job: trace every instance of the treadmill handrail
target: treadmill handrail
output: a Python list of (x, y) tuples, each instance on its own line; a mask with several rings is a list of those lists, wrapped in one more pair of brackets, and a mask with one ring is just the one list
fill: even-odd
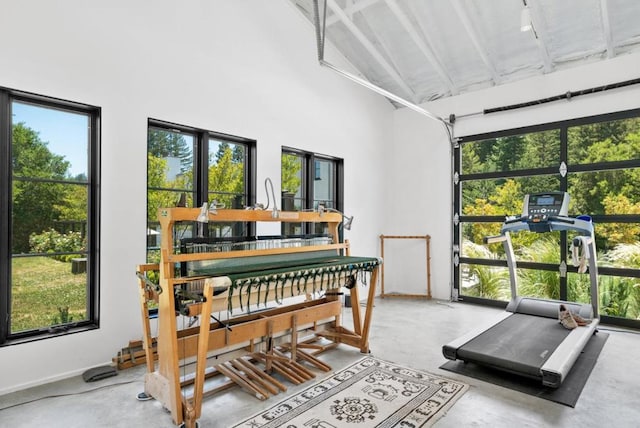
[(507, 239), (507, 235), (498, 235), (496, 236), (487, 236), (483, 238), (484, 245), (485, 244), (491, 244), (503, 242)]
[(549, 225), (549, 231), (574, 231), (587, 236), (592, 236), (594, 229), (592, 222), (584, 219), (559, 216), (551, 216), (543, 222), (535, 223), (530, 221), (526, 215), (518, 218), (505, 220), (501, 229), (501, 234), (508, 232), (515, 232), (525, 230), (530, 231), (532, 224), (536, 225), (545, 224)]

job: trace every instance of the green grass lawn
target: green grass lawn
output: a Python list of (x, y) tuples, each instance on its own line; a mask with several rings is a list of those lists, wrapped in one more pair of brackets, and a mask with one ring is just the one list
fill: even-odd
[(27, 330), (43, 328), (62, 323), (61, 312), (68, 308), (68, 322), (77, 322), (86, 318), (87, 280), (86, 273), (78, 274), (71, 274), (71, 263), (58, 261), (47, 257), (26, 257), (24, 258), (14, 258), (12, 264), (11, 332), (14, 333)]

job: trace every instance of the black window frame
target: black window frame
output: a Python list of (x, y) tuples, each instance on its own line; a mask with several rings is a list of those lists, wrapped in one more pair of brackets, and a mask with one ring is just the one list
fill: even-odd
[[(601, 162), (588, 164), (570, 164), (568, 152), (568, 129), (572, 127), (626, 119), (640, 118), (640, 109), (627, 110), (511, 129), (459, 137), (453, 149), (454, 218), (452, 219), (453, 239), (453, 297), (461, 301), (499, 307), (506, 307), (507, 302), (479, 297), (460, 295), (461, 276), (459, 267), (463, 264), (471, 264), (501, 267), (507, 267), (506, 260), (495, 260), (463, 257), (461, 253), (462, 224), (466, 222), (487, 223), (504, 222), (504, 216), (466, 216), (462, 214), (462, 183), (469, 180), (513, 178), (544, 174), (558, 174), (560, 185), (559, 191), (567, 191), (569, 184), (569, 177), (571, 173), (603, 171), (624, 168), (640, 168), (640, 159)], [(467, 143), (496, 138), (528, 134), (551, 130), (559, 130), (560, 142), (560, 162), (566, 165), (566, 173), (563, 177), (555, 167), (546, 167), (508, 171), (462, 174), (462, 146)], [(565, 263), (568, 273), (578, 272), (566, 259), (567, 252), (561, 250), (559, 264), (518, 262), (518, 268), (535, 269), (558, 272), (561, 263)], [(595, 223), (640, 223), (640, 215), (603, 215), (590, 215)], [(640, 269), (610, 267), (598, 266), (600, 276), (619, 276), (640, 278)], [(640, 328), (640, 320), (605, 315), (600, 314), (601, 322), (625, 327)], [(567, 276), (560, 275), (560, 299), (565, 300), (567, 296)], [(561, 232), (560, 248), (568, 248), (567, 233)]]
[[(315, 209), (314, 181), (320, 178), (318, 168), (318, 161), (325, 161), (332, 162), (335, 168), (334, 199), (334, 207), (330, 207), (344, 213), (344, 159), (324, 154), (316, 153), (290, 147), (283, 146), (280, 154), (288, 154), (298, 156), (303, 160), (301, 178), (302, 176), (302, 187), (303, 195), (301, 199), (302, 203), (302, 210), (307, 211)], [(302, 231), (301, 235), (313, 233), (312, 224), (302, 224)], [(281, 198), (281, 205), (284, 210), (285, 204), (284, 198)], [(286, 224), (282, 224), (282, 233), (285, 233)]]
[[(101, 108), (91, 105), (4, 87), (0, 87), (0, 230), (4, 233), (0, 233), (0, 346), (12, 345), (95, 329), (100, 327), (100, 208), (101, 148)], [(12, 213), (12, 169), (11, 165), (12, 121), (11, 105), (14, 101), (87, 115), (89, 119), (90, 130), (89, 135), (87, 183), (88, 194), (87, 223), (87, 293), (86, 319), (54, 329), (42, 328), (11, 333), (10, 328), (11, 306), (11, 262), (13, 255), (11, 249)]]
[[(209, 202), (208, 173), (209, 140), (216, 140), (234, 144), (240, 144), (246, 146), (245, 163), (245, 174), (244, 193), (246, 197), (245, 206), (250, 207), (254, 206), (256, 202), (256, 173), (257, 151), (257, 141), (252, 139), (175, 123), (156, 119), (148, 118), (147, 135), (150, 128), (160, 129), (169, 132), (185, 133), (194, 137), (193, 158), (194, 162), (193, 185), (193, 200), (194, 206), (199, 207), (205, 202)], [(255, 224), (247, 223), (242, 229), (242, 235), (247, 236), (255, 236), (256, 231)], [(168, 189), (150, 188), (147, 181), (147, 199), (149, 190), (170, 190)], [(150, 248), (147, 244), (147, 261)], [(146, 217), (149, 218), (149, 212)]]

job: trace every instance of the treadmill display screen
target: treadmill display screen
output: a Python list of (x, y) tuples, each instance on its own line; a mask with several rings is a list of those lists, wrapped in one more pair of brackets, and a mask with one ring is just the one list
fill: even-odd
[(555, 202), (555, 198), (552, 196), (549, 196), (545, 197), (538, 197), (535, 203), (539, 206), (553, 205)]
[(536, 223), (542, 222), (546, 222), (550, 216), (567, 216), (569, 198), (568, 194), (561, 192), (547, 192), (545, 193), (531, 194), (526, 196), (523, 212), (523, 216), (527, 217), (528, 221)]

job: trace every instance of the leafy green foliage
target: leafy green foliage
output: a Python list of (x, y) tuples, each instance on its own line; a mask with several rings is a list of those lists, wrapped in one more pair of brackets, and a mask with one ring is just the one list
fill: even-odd
[[(32, 234), (29, 239), (31, 251), (35, 253), (51, 253), (74, 252), (80, 252), (85, 250), (86, 243), (80, 232), (71, 232), (62, 234), (53, 229), (38, 234)], [(70, 255), (57, 255), (51, 256), (56, 260), (68, 262), (72, 258), (77, 257), (77, 253)]]
[(238, 160), (229, 144), (221, 144), (215, 156), (209, 158), (209, 192), (215, 194), (215, 198), (218, 203), (223, 203), (228, 209), (235, 206), (234, 198), (244, 193), (244, 164), (243, 159)]
[[(471, 265), (463, 265), (461, 268), (462, 281), (465, 288), (465, 295), (500, 300), (508, 300), (510, 292), (509, 287), (509, 275), (507, 269), (475, 264)], [(463, 244), (465, 248), (465, 252), (469, 257), (489, 259), (496, 259), (497, 255), (493, 254), (487, 248), (466, 240)]]
[[(12, 172), (14, 177), (12, 187), (12, 253), (28, 253), (30, 235), (54, 227), (54, 221), (65, 220), (86, 221), (86, 187), (58, 182), (65, 180), (72, 180), (68, 173), (69, 163), (64, 157), (50, 152), (46, 143), (41, 140), (38, 133), (20, 122), (12, 127)], [(56, 180), (51, 182), (41, 180)]]
[(629, 300), (632, 288), (628, 284), (630, 281), (624, 278), (610, 277), (601, 277), (600, 282), (600, 301), (602, 313), (612, 316), (627, 317), (630, 303)]
[(291, 193), (295, 194), (299, 192), (302, 180), (301, 177), (302, 162), (299, 156), (287, 153), (283, 153), (281, 156), (281, 184), (282, 192)]
[[(549, 174), (546, 168), (559, 166), (560, 154), (559, 129), (529, 134), (505, 137), (462, 144), (462, 213), (467, 216), (487, 216), (520, 215), (523, 194), (541, 191), (554, 191), (560, 188), (560, 174)], [(568, 176), (568, 191), (571, 196), (570, 215), (589, 214), (640, 216), (640, 168), (626, 168), (624, 161), (640, 159), (640, 118), (634, 118), (572, 127), (568, 129), (568, 166), (591, 164), (592, 172), (570, 172)], [(640, 270), (640, 222), (596, 223), (597, 248), (604, 254), (598, 256), (601, 264)], [(633, 278), (601, 276), (601, 301), (603, 312), (610, 315), (640, 319), (640, 280)], [(518, 233), (511, 236), (519, 260), (556, 264), (560, 259), (559, 233), (542, 236), (535, 234)], [(519, 269), (520, 294), (550, 298), (559, 298), (559, 276), (557, 272)], [(480, 245), (484, 236), (497, 235), (500, 228), (500, 223), (467, 222), (462, 224), (463, 256), (485, 258), (500, 257), (504, 252), (500, 246), (492, 247), (490, 255), (483, 256), (464, 240)], [(574, 301), (589, 302), (589, 275), (568, 274), (568, 298)], [(500, 178), (464, 180), (464, 175), (491, 172), (505, 172), (537, 168), (539, 172), (526, 177)], [(482, 273), (473, 271), (469, 274), (476, 278), (483, 278)], [(610, 169), (613, 162), (621, 162), (618, 169)], [(485, 295), (500, 295), (500, 291), (492, 290)], [(491, 278), (485, 278), (483, 284), (491, 285)], [(472, 293), (482, 293), (476, 289), (464, 290)]]
[[(556, 299), (560, 299), (560, 280), (558, 272), (534, 269), (518, 269), (519, 285), (518, 294), (524, 296)], [(521, 246), (519, 250), (519, 260), (528, 261), (534, 261), (544, 263), (559, 263), (558, 243), (545, 234), (543, 238), (532, 242), (528, 245)], [(535, 234), (527, 234), (531, 236)]]

